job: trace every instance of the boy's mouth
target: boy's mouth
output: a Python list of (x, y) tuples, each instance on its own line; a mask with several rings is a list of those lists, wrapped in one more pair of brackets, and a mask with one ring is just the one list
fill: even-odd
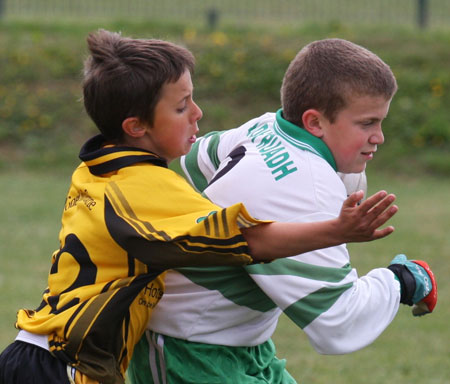
[(376, 151), (371, 151), (367, 152), (361, 152), (361, 154), (370, 160), (373, 158)]

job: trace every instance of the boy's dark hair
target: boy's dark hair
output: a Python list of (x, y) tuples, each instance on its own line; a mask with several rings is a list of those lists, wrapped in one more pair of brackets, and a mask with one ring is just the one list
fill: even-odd
[(133, 39), (121, 36), (121, 34), (102, 30), (89, 34), (87, 42), (90, 53), (84, 64), (84, 73), (83, 88), (84, 104), (87, 112), (102, 134), (110, 141), (119, 141), (123, 138), (122, 122), (129, 117), (138, 117), (141, 121), (152, 125), (154, 117), (154, 109), (161, 96), (161, 89), (164, 84), (175, 82), (188, 70), (193, 73), (195, 62), (193, 55), (185, 48), (165, 41), (153, 39)]
[(302, 127), (302, 116), (305, 111), (312, 108), (322, 112), (329, 121), (333, 122), (341, 110), (346, 107), (351, 96), (379, 96), (391, 99), (397, 90), (397, 84), (394, 76), (389, 66), (376, 55), (363, 47), (342, 39), (326, 39), (313, 42), (304, 47), (291, 62), (285, 74), (281, 89), (281, 100), (284, 119)]

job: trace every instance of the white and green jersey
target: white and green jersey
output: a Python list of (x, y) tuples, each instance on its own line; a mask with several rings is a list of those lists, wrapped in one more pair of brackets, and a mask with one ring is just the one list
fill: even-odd
[[(391, 271), (385, 268), (374, 269), (361, 278), (351, 266), (349, 255), (345, 244), (303, 254), (265, 264), (256, 264), (242, 267), (198, 268), (182, 268), (167, 274), (165, 294), (151, 316), (149, 328), (158, 333), (195, 342), (233, 346), (255, 346), (268, 340), (274, 332), (279, 316), (283, 312), (306, 333), (311, 343), (320, 353), (339, 354), (357, 350), (373, 342), (394, 318), (399, 306), (400, 288)], [(235, 129), (207, 134), (196, 142), (191, 151), (182, 161), (183, 170), (192, 184), (216, 204), (224, 207), (242, 201), (251, 214), (258, 219), (268, 219), (286, 222), (309, 222), (327, 220), (337, 217), (347, 194), (344, 184), (337, 172), (333, 156), (323, 141), (283, 119), (282, 111), (267, 113)]]

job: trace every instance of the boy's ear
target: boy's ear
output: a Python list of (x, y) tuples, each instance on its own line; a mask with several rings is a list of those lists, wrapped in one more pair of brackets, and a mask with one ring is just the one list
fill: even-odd
[(130, 117), (125, 119), (122, 123), (122, 128), (125, 134), (134, 138), (138, 138), (142, 137), (145, 133), (147, 129), (144, 124), (143, 125), (137, 117)]
[(317, 137), (320, 138), (324, 135), (321, 124), (323, 117), (321, 113), (315, 109), (308, 109), (303, 113), (302, 118), (303, 126), (308, 132)]

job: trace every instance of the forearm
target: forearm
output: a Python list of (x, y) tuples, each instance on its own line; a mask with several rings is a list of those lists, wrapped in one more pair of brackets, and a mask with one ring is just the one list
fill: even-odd
[(397, 211), (398, 207), (390, 204), (396, 199), (394, 195), (381, 191), (370, 197), (358, 207), (357, 203), (362, 197), (362, 191), (353, 194), (344, 201), (339, 217), (327, 221), (304, 223), (275, 223), (260, 225), (242, 231), (249, 245), (254, 260), (267, 260), (285, 257), (350, 242), (370, 241), (382, 238), (392, 233), (394, 229), (391, 225), (382, 229), (377, 229), (386, 223)]
[(267, 261), (279, 258), (288, 257), (318, 249), (325, 248), (341, 244), (342, 240), (337, 219), (308, 223), (281, 223), (277, 222), (259, 225), (249, 228), (243, 228), (242, 232), (249, 246), (251, 255), (255, 261)]

